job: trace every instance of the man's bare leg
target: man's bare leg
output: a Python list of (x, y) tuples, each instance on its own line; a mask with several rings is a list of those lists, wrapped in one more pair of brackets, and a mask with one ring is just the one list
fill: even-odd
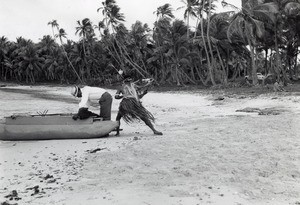
[(118, 113), (116, 119), (116, 120), (118, 123), (118, 127), (116, 128), (116, 132), (115, 136), (119, 136), (120, 134), (120, 121), (122, 117), (121, 114)]
[(163, 135), (163, 133), (159, 131), (156, 130), (150, 120), (146, 119), (142, 119), (149, 128), (150, 126), (150, 128), (153, 132), (155, 135)]

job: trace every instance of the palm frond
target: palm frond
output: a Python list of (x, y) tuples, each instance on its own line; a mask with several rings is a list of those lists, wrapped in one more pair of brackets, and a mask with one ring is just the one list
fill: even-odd
[[(266, 9), (262, 8), (261, 9), (257, 9), (253, 10), (253, 18), (255, 18), (256, 19), (264, 22), (267, 23), (275, 24), (276, 22), (276, 14), (278, 13), (278, 9), (277, 12), (273, 11), (270, 11)], [(267, 7), (265, 8), (269, 8), (271, 7)]]
[[(263, 37), (265, 33), (264, 23), (261, 21), (254, 19), (252, 19), (253, 25), (252, 24), (252, 29), (254, 33), (252, 34), (254, 34), (259, 38), (263, 38)], [(255, 36), (252, 37), (255, 38)]]
[(252, 9), (255, 10), (263, 10), (267, 11), (271, 13), (277, 13), (279, 12), (279, 8), (277, 3), (273, 2), (269, 2), (271, 3), (266, 3), (260, 4)]
[(289, 16), (299, 16), (300, 14), (300, 3), (294, 2), (290, 2), (286, 4), (284, 8), (284, 12)]
[(232, 18), (232, 20), (229, 25), (227, 31), (227, 36), (228, 40), (232, 43), (234, 41), (241, 41), (241, 40), (245, 42), (246, 43), (244, 40), (245, 28), (245, 20), (241, 14), (239, 13)]

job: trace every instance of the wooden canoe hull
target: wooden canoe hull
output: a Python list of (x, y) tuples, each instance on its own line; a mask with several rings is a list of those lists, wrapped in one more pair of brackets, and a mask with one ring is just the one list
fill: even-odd
[(0, 140), (38, 140), (61, 139), (82, 139), (95, 138), (104, 136), (108, 134), (118, 126), (118, 123), (115, 121), (103, 121), (98, 118), (89, 118), (85, 120), (73, 120), (71, 115), (62, 115), (56, 114), (58, 115), (36, 116), (17, 116), (7, 117), (5, 123), (0, 124)]

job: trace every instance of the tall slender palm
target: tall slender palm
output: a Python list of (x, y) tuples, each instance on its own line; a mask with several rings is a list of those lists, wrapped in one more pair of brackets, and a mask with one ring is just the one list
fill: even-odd
[(49, 22), (48, 21), (48, 25), (51, 25), (53, 37), (55, 40), (55, 34), (54, 29), (55, 27), (58, 31), (59, 27), (59, 23), (58, 25), (57, 20), (53, 20)]
[(108, 40), (110, 51), (111, 53), (118, 62), (119, 63), (121, 68), (124, 69), (128, 64), (134, 69), (142, 76), (148, 75), (147, 71), (143, 68), (137, 63), (133, 60), (132, 56), (130, 56), (128, 48), (127, 49), (129, 35), (128, 31), (125, 26), (120, 22), (125, 21), (124, 14), (120, 12), (120, 7), (116, 4), (114, 0), (107, 0), (104, 2), (102, 2), (103, 7), (99, 8), (98, 11), (101, 10), (105, 20), (106, 24), (106, 28), (111, 27), (112, 33), (114, 35), (108, 36)]
[(157, 18), (157, 19), (154, 24), (154, 39), (160, 46), (161, 42), (159, 41), (163, 41), (163, 37), (167, 31), (167, 28), (170, 27), (172, 19), (176, 18), (175, 17), (172, 12), (173, 10), (170, 4), (167, 3), (162, 6), (158, 7), (156, 11), (154, 13), (156, 14)]
[(108, 44), (107, 48), (110, 53), (113, 57), (119, 64), (123, 69), (124, 65), (124, 59), (122, 55), (123, 54), (119, 52), (120, 50), (120, 46), (115, 36), (115, 35), (110, 35), (110, 29), (113, 34), (116, 34), (115, 33), (117, 28), (120, 24), (119, 28), (123, 27), (120, 23), (126, 20), (125, 19), (124, 14), (120, 12), (120, 7), (117, 5), (115, 0), (104, 0), (106, 1), (102, 2), (102, 7), (98, 8), (97, 11), (98, 13), (101, 9), (102, 10), (102, 14), (105, 18), (103, 20), (99, 22), (99, 26), (104, 26), (104, 34), (106, 34), (106, 38), (104, 39)]
[(115, 3), (116, 5), (116, 1), (114, 0), (106, 0), (102, 2), (102, 7), (98, 8), (97, 11), (98, 13), (101, 9), (102, 10), (102, 14), (104, 17), (105, 25), (108, 26), (109, 24), (108, 13), (110, 12), (112, 5), (113, 7)]
[(66, 52), (64, 47), (63, 40), (61, 39), (66, 38), (66, 34), (67, 35), (64, 29), (60, 28), (59, 31), (58, 35), (57, 33), (56, 36), (57, 37), (60, 39), (62, 50), (63, 48), (63, 52), (69, 64), (73, 70), (76, 75), (78, 79), (81, 83), (84, 83), (82, 79), (80, 77), (78, 73), (74, 67), (68, 56), (67, 52)]
[(164, 53), (167, 52), (168, 46), (164, 44), (164, 40), (165, 36), (169, 35), (172, 21), (175, 17), (173, 14), (173, 9), (170, 4), (167, 3), (157, 8), (157, 10), (153, 12), (157, 15), (157, 19), (154, 24), (153, 35), (153, 39), (155, 43), (154, 55), (147, 61), (152, 62), (153, 62), (157, 61), (159, 65), (159, 69), (160, 70), (156, 69), (155, 73), (159, 73), (163, 74), (160, 76), (162, 81), (166, 78), (166, 73), (168, 69), (166, 67), (166, 63), (167, 59), (165, 58)]
[(164, 18), (172, 19), (176, 17), (173, 14), (173, 9), (171, 8), (171, 4), (167, 3), (168, 4), (164, 4), (163, 6), (158, 7), (156, 11), (154, 11), (154, 15), (155, 13), (157, 17), (157, 21), (159, 19), (166, 19)]
[(217, 13), (211, 16), (210, 20), (209, 35), (212, 50), (214, 51), (209, 53), (212, 57), (212, 62), (214, 59), (214, 69), (218, 74), (216, 78), (226, 85), (227, 84), (228, 72), (226, 65), (226, 62), (228, 62), (228, 58), (227, 54), (232, 51), (233, 51), (233, 46), (230, 45), (228, 40), (227, 39), (227, 30), (232, 12), (225, 12), (221, 13)]
[(94, 30), (93, 28), (92, 23), (87, 17), (80, 22), (81, 21), (77, 21), (78, 26), (76, 28), (76, 33), (74, 34), (78, 34), (83, 38), (81, 39), (83, 50), (83, 56), (85, 64), (85, 66), (87, 70), (87, 77), (90, 78), (90, 68), (87, 62), (87, 55), (85, 41), (86, 43), (88, 39), (93, 37), (94, 35)]
[(126, 21), (123, 13), (120, 13), (120, 7), (117, 5), (115, 0), (105, 0), (102, 4), (103, 6), (97, 9), (98, 13), (101, 9), (102, 11), (102, 15), (104, 16), (105, 24), (106, 22), (106, 26), (108, 29), (110, 25), (111, 27), (112, 33), (115, 33), (115, 30), (119, 23)]
[(209, 34), (209, 23), (207, 23), (206, 34), (205, 36), (205, 32), (204, 25), (205, 20), (204, 17), (204, 13), (208, 13), (207, 16), (207, 20), (209, 16), (210, 18), (210, 13), (213, 8), (212, 4), (211, 4), (210, 0), (202, 0), (199, 5), (197, 9), (198, 9), (197, 12), (199, 16), (200, 20), (200, 24), (201, 36), (206, 56), (207, 62), (208, 71), (210, 80), (213, 85), (216, 85), (214, 78), (213, 69), (214, 64), (213, 63), (213, 56), (210, 51), (211, 51), (209, 44), (210, 41), (208, 40), (210, 39)]
[[(176, 18), (175, 17), (173, 14), (173, 10), (170, 4), (167, 3), (162, 6), (158, 7), (156, 11), (154, 13), (156, 14), (157, 18), (157, 19), (154, 24), (154, 31), (154, 37), (156, 41), (159, 45), (161, 43), (160, 40), (162, 40), (165, 32), (169, 32), (167, 30), (168, 27), (170, 27), (172, 19)], [(155, 35), (159, 35), (157, 36), (155, 36)]]
[(76, 28), (76, 33), (74, 34), (79, 34), (79, 36), (85, 39), (86, 39), (90, 36), (93, 35), (93, 30), (92, 23), (89, 18), (85, 18), (81, 21), (77, 21), (78, 26)]
[(181, 0), (185, 5), (185, 7), (179, 7), (178, 9), (186, 8), (184, 12), (184, 19), (186, 19), (187, 23), (186, 22), (187, 26), (187, 38), (189, 38), (189, 34), (190, 18), (192, 17), (196, 17), (197, 15), (197, 8), (199, 5), (199, 0)]
[[(208, 46), (211, 59), (211, 61), (212, 65), (211, 63), (212, 69), (211, 67), (210, 72), (212, 72), (216, 65), (215, 64), (215, 59), (213, 55), (213, 49), (211, 44), (210, 31), (210, 22), (213, 9), (212, 3), (217, 0), (208, 0), (208, 6), (207, 23), (207, 42)], [(213, 78), (211, 79), (213, 84), (214, 86), (215, 84), (215, 82)]]

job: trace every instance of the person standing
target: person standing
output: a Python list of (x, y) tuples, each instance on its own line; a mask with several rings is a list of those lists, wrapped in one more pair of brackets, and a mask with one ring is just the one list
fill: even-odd
[(155, 120), (153, 115), (144, 107), (140, 101), (141, 98), (146, 94), (147, 94), (147, 90), (146, 90), (142, 93), (138, 93), (137, 90), (137, 86), (133, 83), (131, 78), (128, 76), (124, 76), (123, 84), (122, 84), (121, 88), (118, 89), (115, 95), (115, 99), (123, 99), (120, 103), (118, 113), (116, 119), (119, 123), (119, 126), (117, 127), (117, 131), (116, 135), (119, 135), (120, 122), (121, 118), (123, 118), (125, 122), (129, 123), (134, 121), (135, 120), (140, 120), (144, 121), (147, 126), (152, 130), (155, 135), (162, 135), (163, 133), (155, 129), (152, 123)]
[[(111, 118), (112, 96), (105, 89), (97, 87), (85, 86), (83, 88), (77, 87), (79, 86), (75, 86), (71, 88), (71, 93), (74, 97), (81, 98), (81, 100), (79, 104), (79, 108), (78, 112), (74, 117), (73, 115), (73, 119), (85, 119), (91, 116), (93, 116), (102, 117), (104, 121), (105, 120), (111, 120)], [(100, 113), (99, 115), (91, 112), (88, 110), (90, 106), (100, 106)]]

